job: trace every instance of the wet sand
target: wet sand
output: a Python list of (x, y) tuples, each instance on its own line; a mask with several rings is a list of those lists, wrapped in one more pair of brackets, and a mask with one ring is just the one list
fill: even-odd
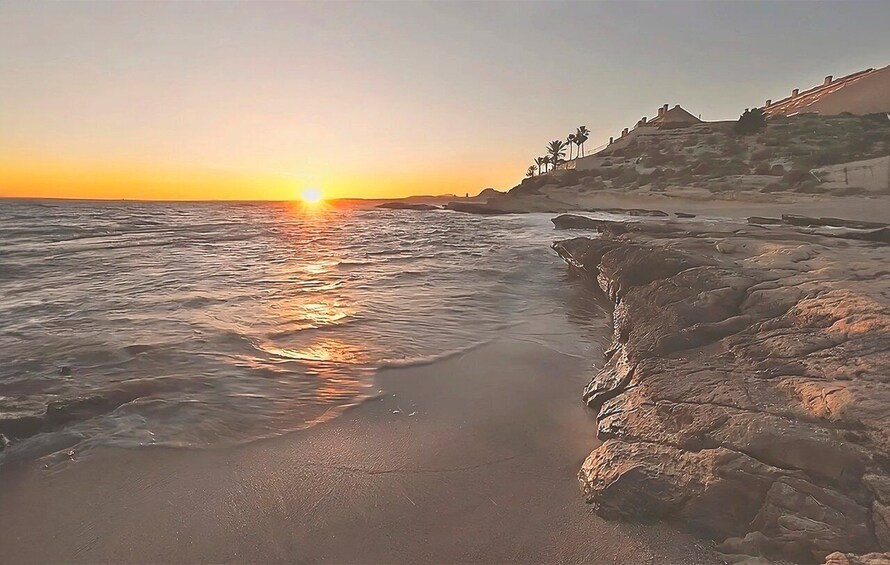
[(716, 558), (702, 543), (665, 525), (632, 525), (603, 521), (582, 500), (576, 476), (582, 462), (596, 444), (593, 416), (582, 404), (579, 393), (590, 377), (590, 360), (569, 356), (525, 340), (503, 339), (431, 365), (387, 370), (378, 374), (379, 397), (311, 430), (233, 448), (206, 450), (147, 449), (137, 450), (106, 449), (57, 468), (37, 469), (36, 463), (0, 471), (0, 561), (8, 563), (53, 562), (534, 562), (652, 563), (716, 563)]

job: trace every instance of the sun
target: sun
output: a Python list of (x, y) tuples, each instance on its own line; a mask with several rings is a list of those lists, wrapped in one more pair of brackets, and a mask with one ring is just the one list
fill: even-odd
[(315, 187), (309, 187), (304, 189), (301, 193), (301, 197), (302, 201), (308, 204), (316, 204), (322, 201), (323, 197), (322, 193), (320, 189)]

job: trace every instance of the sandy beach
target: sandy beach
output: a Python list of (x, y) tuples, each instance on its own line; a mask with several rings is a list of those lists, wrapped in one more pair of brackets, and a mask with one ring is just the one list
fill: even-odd
[(581, 463), (596, 443), (594, 418), (580, 400), (580, 390), (589, 378), (588, 362), (528, 342), (504, 339), (432, 365), (384, 371), (379, 376), (380, 396), (333, 421), (304, 432), (230, 449), (196, 451), (161, 449), (101, 451), (86, 459), (44, 471), (28, 467), (4, 470), (0, 506), (3, 563), (64, 562), (503, 562), (714, 563), (706, 544), (663, 525), (623, 525), (598, 518), (580, 496), (576, 476)]

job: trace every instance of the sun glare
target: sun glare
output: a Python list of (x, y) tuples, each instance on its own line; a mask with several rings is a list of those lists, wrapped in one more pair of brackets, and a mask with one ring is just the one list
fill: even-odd
[(301, 194), (301, 198), (305, 203), (310, 204), (315, 204), (321, 202), (323, 199), (323, 197), (320, 189), (314, 187), (310, 187), (303, 190)]

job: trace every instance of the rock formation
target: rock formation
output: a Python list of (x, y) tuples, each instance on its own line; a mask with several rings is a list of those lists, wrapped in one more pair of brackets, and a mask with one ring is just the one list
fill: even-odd
[(831, 557), (833, 563), (879, 563), (868, 554), (890, 548), (890, 246), (831, 237), (790, 226), (760, 226), (732, 223), (718, 225), (667, 220), (656, 223), (592, 221), (586, 225), (599, 231), (599, 238), (580, 237), (553, 244), (557, 252), (576, 270), (594, 280), (614, 305), (614, 340), (604, 366), (584, 390), (584, 401), (597, 412), (599, 445), (585, 461), (578, 477), (585, 496), (605, 518), (642, 521), (669, 520), (719, 542), (718, 549), (734, 562), (751, 555), (810, 563)]
[(514, 213), (522, 213), (522, 210), (514, 210), (507, 208), (500, 207), (496, 205), (478, 202), (463, 202), (456, 201), (445, 204), (445, 209), (462, 212), (485, 215), (496, 215)]
[(436, 210), (441, 209), (441, 207), (433, 204), (417, 203), (398, 201), (391, 202), (387, 202), (377, 205), (376, 208), (391, 209), (401, 209), (425, 211), (430, 210)]

